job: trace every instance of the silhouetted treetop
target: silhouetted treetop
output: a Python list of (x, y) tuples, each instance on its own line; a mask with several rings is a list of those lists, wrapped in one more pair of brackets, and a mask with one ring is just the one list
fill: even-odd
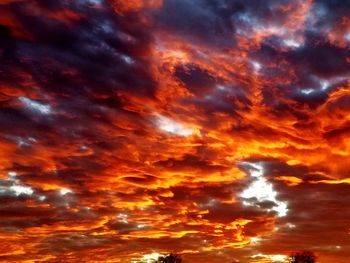
[(290, 257), (290, 263), (316, 263), (316, 257), (314, 253), (310, 251), (300, 251), (302, 252), (297, 252), (293, 253)]
[(159, 257), (158, 261), (156, 262), (161, 263), (181, 263), (182, 261), (181, 257), (179, 255), (175, 254), (172, 254), (168, 255), (164, 257)]

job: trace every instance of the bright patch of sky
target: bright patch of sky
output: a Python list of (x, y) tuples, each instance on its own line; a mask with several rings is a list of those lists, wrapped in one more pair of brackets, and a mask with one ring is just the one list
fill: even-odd
[(67, 188), (61, 188), (59, 191), (60, 195), (63, 195), (61, 196), (68, 194), (68, 193), (72, 193), (72, 190), (71, 190)]
[(316, 91), (315, 90), (315, 89), (310, 88), (308, 89), (302, 89), (301, 92), (303, 94), (308, 95)]
[(260, 254), (258, 254), (251, 256), (251, 258), (256, 259), (267, 259), (271, 261), (272, 262), (289, 262), (287, 261), (289, 257), (285, 255), (279, 255), (281, 254), (273, 255), (269, 255), (258, 253)]
[(154, 252), (154, 253), (147, 254), (142, 257), (142, 262), (148, 263), (152, 263), (157, 261), (159, 257), (164, 257), (165, 255), (158, 253)]
[(122, 60), (127, 64), (130, 65), (135, 63), (135, 61), (130, 57), (126, 55), (121, 55)]
[[(33, 195), (34, 191), (31, 187), (23, 185), (20, 184), (18, 179), (17, 178), (17, 173), (14, 171), (10, 171), (6, 174), (8, 175), (8, 179), (3, 181), (11, 182), (12, 185), (10, 186), (7, 185), (3, 186), (0, 185), (0, 194), (11, 195), (19, 196), (22, 195)], [(1, 184), (1, 180), (0, 182)]]
[(230, 90), (226, 87), (222, 85), (218, 85), (217, 88), (218, 90), (223, 91), (227, 91)]
[(118, 218), (118, 222), (124, 223), (127, 224), (128, 222), (128, 216), (129, 215), (120, 213), (117, 217)]
[(10, 186), (9, 189), (11, 191), (13, 191), (16, 196), (23, 195), (32, 195), (34, 192), (32, 188), (30, 187), (18, 185), (13, 185), (15, 186)]
[(283, 39), (283, 44), (288, 47), (293, 48), (299, 48), (301, 45), (302, 44), (297, 41), (293, 39), (285, 39), (284, 41)]
[(252, 64), (255, 71), (259, 71), (262, 67), (260, 63), (255, 61), (251, 62), (251, 64)]
[(48, 105), (43, 104), (36, 101), (30, 99), (22, 96), (17, 99), (20, 101), (27, 107), (34, 111), (38, 112), (41, 114), (46, 115), (51, 113), (51, 107)]
[(251, 245), (252, 244), (256, 244), (260, 242), (261, 240), (261, 238), (257, 237), (254, 237), (250, 238)]
[(281, 201), (277, 200), (277, 193), (274, 189), (272, 183), (269, 183), (266, 178), (263, 177), (264, 173), (264, 168), (261, 164), (251, 163), (244, 162), (243, 165), (247, 166), (249, 173), (251, 177), (256, 178), (246, 189), (241, 192), (239, 196), (246, 200), (242, 203), (247, 206), (258, 206), (262, 202), (269, 201), (275, 204), (271, 209), (267, 209), (267, 211), (273, 211), (277, 212), (278, 216), (282, 217), (286, 215), (288, 210), (286, 202)]
[(286, 226), (291, 229), (296, 227), (296, 225), (291, 223), (287, 223)]
[(329, 82), (325, 80), (321, 80), (320, 83), (320, 87), (322, 91), (324, 91), (328, 89), (330, 85), (330, 83)]
[(103, 0), (81, 0), (82, 3), (90, 4), (97, 5), (101, 5), (103, 2)]
[(169, 133), (181, 136), (188, 136), (192, 135), (193, 131), (192, 129), (186, 127), (180, 123), (163, 116), (159, 116), (156, 121), (158, 128)]
[(9, 171), (8, 174), (9, 177), (12, 178), (16, 177), (17, 175), (18, 174), (14, 171)]

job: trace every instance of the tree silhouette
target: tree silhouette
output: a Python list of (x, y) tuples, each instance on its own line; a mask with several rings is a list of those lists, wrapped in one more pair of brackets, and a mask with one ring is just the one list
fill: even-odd
[(168, 255), (164, 257), (159, 257), (158, 261), (156, 262), (161, 263), (181, 263), (182, 261), (181, 257), (179, 255), (175, 254), (172, 254)]
[(309, 251), (300, 251), (302, 252), (297, 252), (293, 253), (290, 257), (290, 263), (316, 263), (316, 257), (313, 252)]

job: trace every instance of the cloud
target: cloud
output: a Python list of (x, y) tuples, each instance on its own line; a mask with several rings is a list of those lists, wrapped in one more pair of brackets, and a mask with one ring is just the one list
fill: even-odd
[(323, 262), (344, 262), (348, 257), (349, 216), (345, 208), (349, 198), (349, 142), (349, 82), (348, 18), (350, 7), (345, 1), (266, 1), (262, 4), (252, 1), (115, 0), (43, 1), (7, 0), (0, 4), (0, 192), (2, 202), (0, 206), (0, 242), (4, 249), (0, 254), (1, 261), (65, 261), (128, 262), (157, 253), (181, 253), (185, 262), (247, 262), (261, 258), (268, 260), (283, 258), (295, 249), (314, 250)]

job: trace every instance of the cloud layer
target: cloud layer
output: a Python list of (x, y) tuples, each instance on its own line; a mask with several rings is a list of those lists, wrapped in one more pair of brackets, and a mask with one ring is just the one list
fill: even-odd
[(350, 212), (346, 208), (350, 199), (349, 155), (350, 109), (350, 34), (349, 27), (350, 1), (303, 0), (284, 1), (178, 0), (32, 0), (5, 0), (0, 3), (0, 218), (0, 261), (12, 262), (141, 262), (156, 253), (180, 252), (186, 262), (274, 262), (283, 260), (293, 250), (307, 249), (315, 251), (322, 263), (343, 262), (349, 257)]

